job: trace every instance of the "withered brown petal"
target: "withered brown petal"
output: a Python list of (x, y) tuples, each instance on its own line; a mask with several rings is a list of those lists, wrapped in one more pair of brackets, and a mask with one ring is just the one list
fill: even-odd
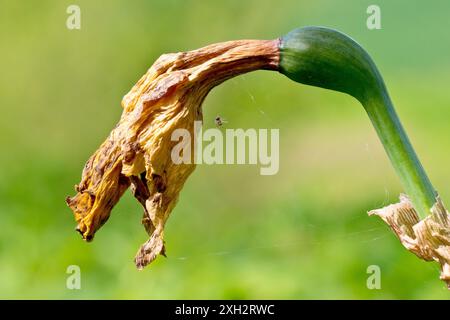
[(144, 215), (142, 222), (150, 238), (139, 250), (135, 259), (136, 266), (140, 269), (146, 266), (160, 254), (165, 255), (164, 236), (164, 226), (186, 180), (195, 168), (195, 164), (174, 164), (170, 159), (171, 150), (177, 142), (171, 140), (171, 135), (174, 130), (180, 128), (187, 129), (193, 136), (194, 122), (202, 119), (201, 105), (208, 92), (215, 86), (232, 77), (251, 71), (260, 69), (277, 70), (279, 59), (278, 40), (240, 40), (214, 44), (192, 51), (162, 55), (122, 100), (123, 112), (119, 122), (106, 140), (87, 162), (82, 173), (82, 178), (75, 196), (67, 199), (67, 203), (72, 210), (78, 224), (77, 229), (86, 240), (91, 240), (96, 232), (107, 220), (113, 208), (127, 188), (131, 185), (132, 192), (144, 209)]

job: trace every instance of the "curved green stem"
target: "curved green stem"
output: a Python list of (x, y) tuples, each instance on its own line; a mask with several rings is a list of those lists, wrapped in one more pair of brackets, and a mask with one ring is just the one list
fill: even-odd
[(360, 101), (372, 122), (381, 141), (400, 179), (418, 214), (422, 218), (426, 217), (435, 203), (437, 194), (425, 172), (405, 132), (395, 111), (382, 78), (378, 70), (367, 52), (351, 38), (337, 31), (321, 27), (307, 27), (294, 30), (280, 39), (280, 72), (297, 82), (343, 92), (351, 95)]
[(429, 214), (431, 209), (435, 203), (437, 194), (430, 181), (414, 150), (400, 121), (394, 109), (391, 101), (385, 89), (381, 95), (367, 100), (364, 106), (390, 159), (392, 164), (398, 175), (406, 192), (410, 198), (417, 212), (421, 218), (425, 218)]

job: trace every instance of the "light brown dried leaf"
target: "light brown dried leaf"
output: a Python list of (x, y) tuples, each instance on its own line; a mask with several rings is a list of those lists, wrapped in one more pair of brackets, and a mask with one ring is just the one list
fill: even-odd
[(371, 215), (376, 215), (382, 218), (390, 227), (397, 236), (405, 248), (420, 258), (426, 261), (437, 261), (441, 267), (441, 272), (440, 279), (445, 281), (450, 290), (450, 217), (439, 197), (437, 197), (435, 205), (431, 209), (431, 214), (424, 219), (420, 220), (407, 195), (401, 195), (399, 203), (390, 205), (386, 207), (368, 212)]

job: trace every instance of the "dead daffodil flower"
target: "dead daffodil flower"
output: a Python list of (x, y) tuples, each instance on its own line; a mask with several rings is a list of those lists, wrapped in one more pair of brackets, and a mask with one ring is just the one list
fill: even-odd
[(96, 232), (108, 218), (112, 209), (123, 193), (130, 185), (134, 195), (144, 208), (144, 216), (142, 222), (151, 238), (140, 248), (135, 260), (137, 267), (141, 268), (155, 259), (158, 254), (164, 254), (164, 225), (177, 200), (180, 190), (195, 167), (194, 160), (189, 164), (174, 164), (171, 158), (171, 151), (177, 142), (171, 140), (171, 135), (174, 130), (181, 128), (186, 129), (194, 135), (194, 121), (202, 119), (201, 105), (208, 92), (215, 86), (232, 77), (251, 71), (261, 69), (277, 70), (279, 58), (278, 41), (243, 40), (215, 44), (194, 51), (162, 55), (122, 100), (123, 112), (121, 119), (108, 138), (88, 161), (84, 169), (81, 182), (76, 188), (78, 194), (72, 198), (68, 198), (67, 202), (74, 212), (78, 224), (77, 229), (86, 240), (91, 240)]
[(406, 248), (424, 260), (435, 260), (441, 264), (441, 279), (450, 284), (450, 224), (449, 215), (421, 165), (396, 114), (381, 76), (372, 60), (365, 50), (349, 37), (334, 30), (318, 27), (308, 27), (295, 30), (278, 40), (246, 40), (218, 43), (194, 51), (162, 55), (123, 99), (122, 104), (124, 110), (120, 120), (107, 139), (88, 161), (83, 171), (81, 183), (76, 187), (77, 195), (66, 200), (74, 213), (78, 224), (77, 229), (86, 240), (91, 240), (96, 232), (109, 217), (111, 210), (129, 186), (136, 198), (144, 208), (143, 224), (150, 238), (139, 250), (135, 259), (136, 266), (141, 269), (156, 258), (158, 254), (164, 255), (164, 225), (186, 180), (195, 168), (195, 162), (176, 164), (171, 160), (171, 151), (178, 142), (170, 140), (172, 132), (177, 129), (186, 129), (194, 136), (194, 122), (202, 119), (201, 105), (208, 92), (215, 86), (232, 77), (258, 69), (275, 70), (298, 82), (347, 93), (359, 100), (367, 112), (408, 195), (402, 197), (400, 203), (370, 212), (381, 217), (392, 229)]

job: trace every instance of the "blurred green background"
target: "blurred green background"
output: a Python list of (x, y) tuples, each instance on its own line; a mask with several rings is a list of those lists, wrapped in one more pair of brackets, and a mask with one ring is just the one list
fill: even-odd
[[(399, 114), (430, 177), (444, 200), (450, 201), (449, 169), (450, 117), (450, 42), (448, 38), (450, 3), (446, 1), (375, 1), (381, 7), (382, 30), (366, 29), (366, 9), (374, 1), (264, 1), (260, 0), (202, 1), (177, 0), (145, 1), (2, 1), (0, 5), (0, 104), (1, 108), (0, 125), (0, 298), (37, 298), (172, 299), (183, 298), (250, 299), (375, 298), (448, 299), (450, 294), (439, 279), (439, 265), (421, 261), (405, 250), (380, 219), (367, 216), (366, 211), (395, 202), (402, 190), (364, 111), (355, 100), (342, 94), (297, 84), (276, 73), (261, 71), (235, 78), (214, 89), (204, 103), (204, 127), (213, 127), (217, 114), (228, 120), (226, 128), (280, 128), (280, 172), (274, 176), (259, 176), (259, 166), (199, 166), (187, 182), (166, 229), (167, 258), (160, 257), (149, 267), (139, 273), (134, 266), (133, 258), (138, 248), (148, 237), (140, 223), (142, 209), (128, 191), (115, 208), (109, 221), (97, 234), (94, 243), (84, 243), (75, 231), (74, 219), (64, 200), (79, 180), (84, 163), (106, 137), (120, 117), (122, 97), (162, 53), (191, 50), (214, 42), (245, 38), (272, 39), (303, 25), (322, 25), (336, 28), (352, 36), (368, 50), (381, 70)], [(81, 7), (81, 30), (68, 30), (66, 9), (72, 3)], [(70, 264), (81, 267), (81, 290), (68, 290), (66, 269)], [(381, 269), (381, 290), (369, 290), (366, 286), (368, 265), (378, 265)]]

